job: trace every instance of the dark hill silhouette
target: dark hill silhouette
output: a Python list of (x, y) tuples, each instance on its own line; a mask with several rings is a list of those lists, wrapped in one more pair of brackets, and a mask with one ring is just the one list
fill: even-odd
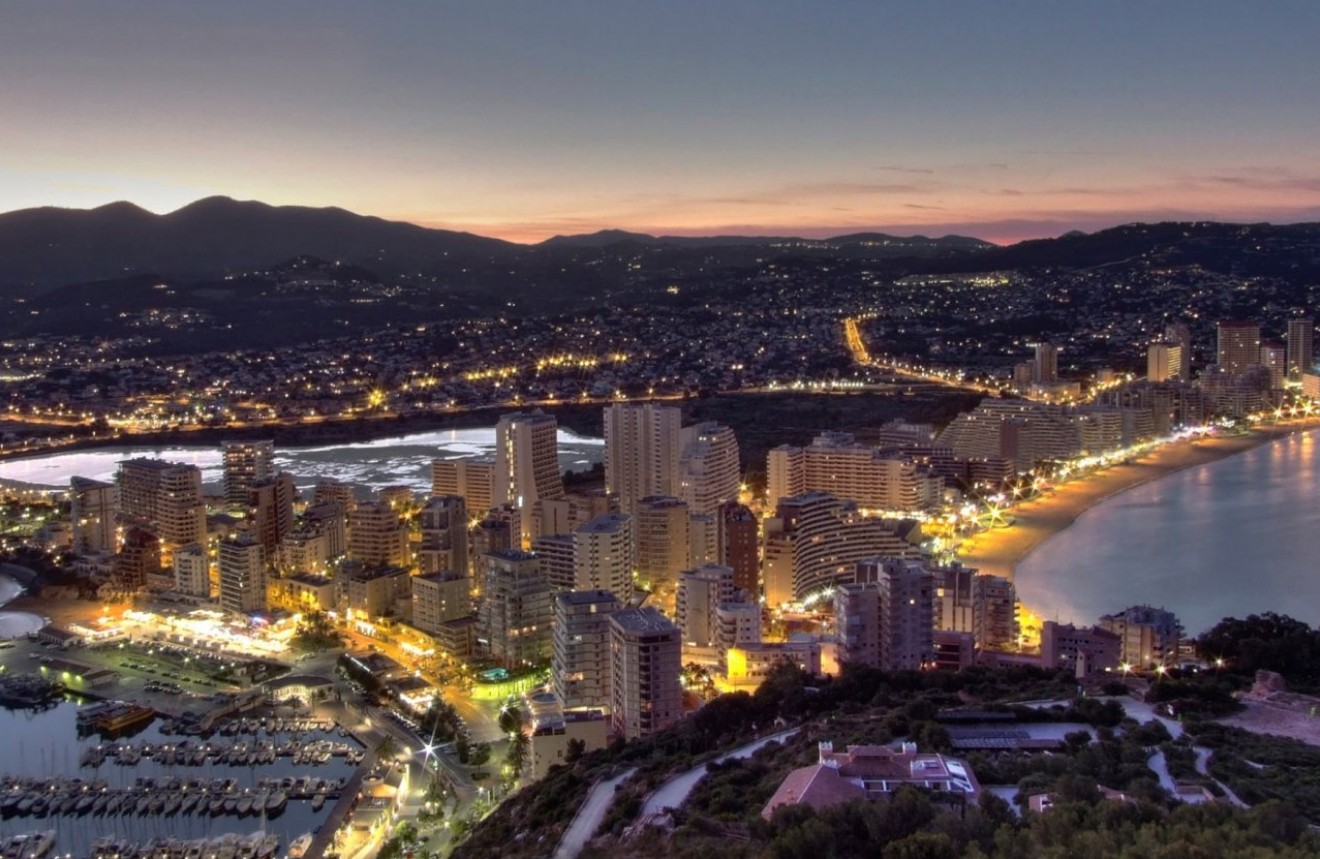
[(1320, 222), (1285, 225), (1208, 222), (1131, 223), (1088, 234), (1074, 231), (1052, 239), (1030, 240), (980, 253), (919, 265), (922, 270), (940, 272), (972, 272), (1058, 268), (1080, 269), (1124, 263), (1166, 266), (1199, 266), (1212, 271), (1283, 275), (1316, 268), (1320, 238)]
[(853, 246), (890, 246), (892, 255), (934, 255), (957, 251), (981, 251), (997, 246), (979, 239), (956, 236), (947, 236), (933, 239), (923, 236), (902, 237), (881, 233), (857, 233), (821, 239), (812, 239), (790, 236), (723, 235), (709, 236), (661, 236), (618, 230), (602, 230), (591, 234), (559, 235), (546, 240), (535, 247), (544, 248), (602, 248), (622, 245), (661, 246), (684, 248), (745, 247), (781, 246), (830, 251)]
[(478, 261), (512, 257), (520, 246), (467, 233), (431, 229), (354, 214), (343, 209), (277, 206), (212, 196), (165, 215), (156, 215), (129, 203), (119, 202), (89, 210), (46, 208), (22, 210), (0, 215), (0, 281), (42, 287), (150, 272), (181, 277), (208, 277), (248, 271), (303, 254), (353, 264), (384, 274), (433, 269), (464, 260)]

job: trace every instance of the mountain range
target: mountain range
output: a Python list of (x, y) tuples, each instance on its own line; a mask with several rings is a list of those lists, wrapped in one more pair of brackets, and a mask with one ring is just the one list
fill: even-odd
[(522, 245), (491, 238), (354, 214), (343, 209), (280, 206), (213, 196), (160, 216), (123, 201), (88, 210), (43, 207), (0, 214), (0, 282), (27, 292), (70, 283), (145, 274), (186, 278), (209, 278), (250, 273), (301, 255), (361, 266), (383, 276), (420, 273), (442, 275), (467, 266), (626, 247), (693, 249), (781, 246), (805, 253), (849, 253), (878, 258), (939, 256), (980, 251), (994, 246), (976, 239), (953, 236), (933, 239), (865, 233), (820, 241), (790, 237), (660, 237), (614, 230), (576, 236), (557, 236), (538, 245)]
[[(847, 289), (907, 276), (1013, 272), (1032, 282), (1051, 282), (1056, 275), (1091, 270), (1090, 284), (1107, 293), (1107, 284), (1199, 282), (1201, 272), (1229, 277), (1230, 285), (1271, 278), (1291, 305), (1309, 306), (1320, 283), (1320, 224), (1273, 225), (1182, 222), (1125, 225), (1089, 234), (1077, 233), (1001, 247), (973, 238), (860, 233), (821, 239), (780, 236), (675, 237), (612, 230), (552, 238), (534, 246), (362, 216), (341, 209), (275, 206), (214, 196), (161, 216), (124, 202), (87, 210), (40, 208), (0, 214), (0, 335), (150, 336), (157, 351), (185, 351), (249, 345), (276, 345), (398, 324), (481, 316), (598, 312), (606, 309), (741, 300), (750, 284), (783, 283), (788, 288)], [(1129, 292), (1113, 301), (1142, 298)]]

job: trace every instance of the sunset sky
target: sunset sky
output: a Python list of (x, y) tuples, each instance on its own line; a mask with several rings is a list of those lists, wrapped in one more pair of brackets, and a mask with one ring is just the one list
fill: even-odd
[(161, 213), (214, 193), (275, 203), (325, 206), (523, 241), (606, 228), (689, 234), (725, 232), (823, 235), (860, 230), (969, 234), (1001, 242), (1145, 219), (1320, 220), (1320, 2), (881, 2), (877, 0), (600, 0), (379, 2), (0, 1), (0, 211), (47, 205), (89, 207), (124, 198)]

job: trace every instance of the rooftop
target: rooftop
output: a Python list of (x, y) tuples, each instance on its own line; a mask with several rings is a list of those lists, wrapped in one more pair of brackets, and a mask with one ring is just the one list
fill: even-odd
[(612, 623), (629, 632), (645, 633), (678, 632), (678, 627), (655, 607), (647, 607), (625, 609), (612, 613), (610, 617)]

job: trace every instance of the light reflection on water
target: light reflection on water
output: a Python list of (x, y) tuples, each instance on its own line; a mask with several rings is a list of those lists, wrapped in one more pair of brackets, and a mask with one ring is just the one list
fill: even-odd
[(1017, 566), (1016, 581), (1020, 598), (1047, 619), (1089, 624), (1101, 616), (1140, 602), (1164, 607), (1178, 615), (1189, 634), (1197, 635), (1223, 618), (1275, 610), (1314, 625), (1320, 622), (1320, 466), (1317, 462), (1320, 442), (1314, 433), (1295, 434), (1220, 461), (1179, 472), (1111, 498), (1083, 514), (1071, 527), (1052, 538)]
[[(276, 466), (292, 474), (298, 487), (310, 487), (323, 478), (334, 478), (371, 490), (390, 485), (408, 485), (420, 493), (430, 490), (430, 464), (432, 460), (494, 453), (494, 427), (488, 428), (438, 430), (366, 442), (300, 447), (276, 446)], [(112, 482), (121, 460), (144, 456), (199, 466), (207, 491), (220, 492), (222, 475), (220, 444), (200, 446), (97, 448), (0, 462), (0, 478), (40, 485), (66, 487), (73, 475)], [(582, 470), (603, 459), (603, 441), (560, 429), (558, 434), (560, 470)]]

